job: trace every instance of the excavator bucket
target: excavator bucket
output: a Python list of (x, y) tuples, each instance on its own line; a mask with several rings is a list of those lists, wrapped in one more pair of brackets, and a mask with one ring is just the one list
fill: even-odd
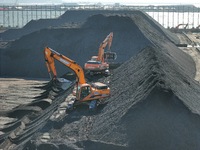
[(104, 59), (109, 61), (110, 60), (116, 60), (117, 56), (118, 55), (114, 52), (104, 52)]

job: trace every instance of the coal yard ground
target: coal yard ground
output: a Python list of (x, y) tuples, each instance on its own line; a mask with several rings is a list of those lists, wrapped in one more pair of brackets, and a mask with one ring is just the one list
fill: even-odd
[[(1, 88), (0, 93), (1, 102), (0, 121), (0, 149), (37, 150), (49, 149), (56, 150), (103, 150), (148, 150), (196, 150), (200, 149), (200, 60), (200, 33), (182, 32), (172, 32), (164, 28), (154, 20), (146, 14), (140, 11), (104, 10), (70, 10), (57, 19), (43, 19), (36, 21), (31, 21), (27, 25), (20, 29), (11, 29), (0, 33), (1, 40), (0, 49), (1, 56), (0, 59), (0, 84)], [(49, 78), (44, 58), (43, 50), (47, 46), (61, 53), (75, 61), (83, 67), (84, 63), (92, 56), (96, 55), (101, 41), (111, 32), (113, 32), (113, 40), (111, 50), (117, 53), (117, 58), (114, 62), (119, 65), (112, 69), (110, 76), (86, 77), (88, 81), (100, 81), (108, 84), (111, 90), (111, 96), (106, 99), (107, 103), (99, 107), (96, 112), (89, 112), (88, 106), (81, 105), (72, 111), (68, 112), (63, 104), (71, 94), (75, 83), (74, 76), (69, 75), (70, 69), (60, 63), (56, 63), (57, 72), (59, 77), (63, 77), (70, 80), (66, 89), (62, 89), (58, 90), (60, 85)], [(57, 120), (52, 119), (59, 112), (64, 112)]]

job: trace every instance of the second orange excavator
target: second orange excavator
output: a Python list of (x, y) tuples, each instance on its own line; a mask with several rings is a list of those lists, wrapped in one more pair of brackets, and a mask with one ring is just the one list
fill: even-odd
[(75, 99), (73, 99), (73, 106), (77, 105), (81, 103), (85, 103), (89, 104), (89, 108), (92, 109), (96, 109), (97, 105), (103, 102), (104, 99), (110, 96), (110, 89), (107, 85), (103, 83), (97, 82), (90, 84), (86, 83), (86, 78), (85, 80), (84, 72), (80, 65), (79, 65), (74, 61), (63, 55), (48, 47), (45, 47), (44, 52), (45, 59), (48, 71), (51, 75), (52, 72), (53, 76), (53, 79), (57, 80), (57, 74), (54, 60), (56, 60), (60, 62), (72, 70), (73, 70), (76, 76), (76, 81), (75, 90), (76, 88), (75, 95)]
[[(100, 45), (99, 48), (98, 52), (98, 56), (92, 56), (91, 60), (87, 61), (84, 66), (84, 69), (87, 71), (89, 71), (90, 75), (99, 74), (99, 73), (102, 74), (106, 74), (106, 76), (109, 72), (109, 65), (108, 60), (115, 60), (116, 58), (116, 54), (115, 52), (111, 52), (110, 48), (111, 48), (113, 36), (113, 32), (111, 32), (104, 40)], [(108, 44), (108, 49), (106, 53), (105, 50), (105, 49)]]

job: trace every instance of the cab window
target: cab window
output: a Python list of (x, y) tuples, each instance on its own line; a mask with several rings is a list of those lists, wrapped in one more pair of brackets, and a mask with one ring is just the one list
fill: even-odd
[(82, 87), (81, 90), (81, 96), (80, 94), (81, 99), (82, 99), (88, 96), (91, 92), (90, 86), (84, 86), (86, 87)]

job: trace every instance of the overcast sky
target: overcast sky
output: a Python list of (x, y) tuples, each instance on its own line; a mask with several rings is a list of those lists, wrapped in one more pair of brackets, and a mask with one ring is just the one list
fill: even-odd
[(96, 2), (107, 3), (119, 3), (134, 4), (200, 4), (199, 0), (164, 0), (166, 1), (162, 0), (61, 0), (64, 2), (89, 2), (94, 3), (94, 2), (98, 3)]
[(198, 0), (164, 0), (166, 1), (162, 0), (0, 0), (0, 4), (5, 3), (12, 3), (14, 4), (19, 3), (17, 4), (24, 3), (47, 3), (56, 4), (65, 2), (68, 3), (99, 3), (97, 2), (104, 3), (112, 3), (129, 4), (143, 4), (147, 5), (151, 4), (151, 5), (155, 4), (159, 5), (157, 4), (194, 4), (199, 6), (200, 5), (200, 1)]

